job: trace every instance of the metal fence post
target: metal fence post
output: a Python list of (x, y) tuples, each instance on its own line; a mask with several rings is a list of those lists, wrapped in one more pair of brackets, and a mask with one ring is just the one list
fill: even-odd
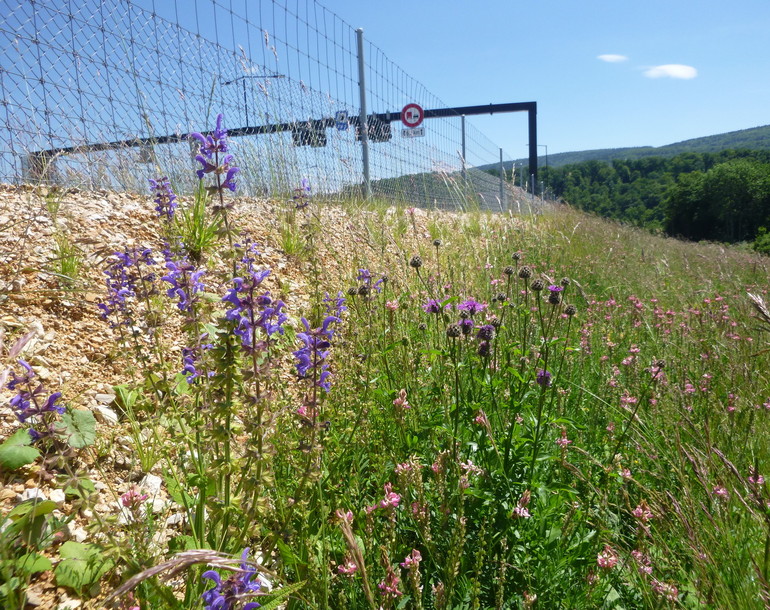
[(462, 166), (461, 174), (464, 182), (466, 178), (466, 118), (464, 114), (461, 117), (461, 168)]
[(501, 209), (504, 210), (505, 208), (505, 200), (504, 183), (505, 177), (503, 161), (503, 150), (501, 147), (499, 150), (499, 168), (500, 178), (499, 187), (500, 201)]
[(362, 154), (364, 185), (364, 194), (367, 199), (372, 197), (369, 160), (369, 148), (368, 127), (366, 97), (365, 66), (364, 51), (363, 28), (356, 28), (358, 56), (359, 87), (360, 103), (359, 127), (360, 131), (360, 139), (362, 147)]

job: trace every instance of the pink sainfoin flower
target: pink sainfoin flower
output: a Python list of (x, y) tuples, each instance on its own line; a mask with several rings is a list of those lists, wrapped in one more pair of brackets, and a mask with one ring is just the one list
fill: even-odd
[(611, 570), (618, 564), (618, 556), (609, 545), (605, 545), (604, 549), (597, 555), (597, 565), (604, 570)]
[(727, 489), (723, 486), (719, 485), (715, 485), (712, 490), (712, 493), (718, 498), (722, 500), (729, 500), (729, 493)]
[(348, 557), (343, 564), (338, 565), (337, 570), (340, 574), (347, 576), (352, 576), (358, 571), (358, 567), (352, 559)]
[(349, 510), (345, 511), (344, 509), (338, 509), (335, 513), (338, 519), (351, 525), (353, 521), (353, 513)]
[(422, 559), (421, 554), (418, 549), (413, 549), (411, 553), (407, 555), (403, 562), (400, 563), (400, 566), (405, 569), (414, 569), (418, 566)]
[(405, 410), (407, 409), (411, 409), (411, 405), (408, 402), (407, 397), (407, 393), (405, 389), (401, 389), (397, 398), (393, 400), (393, 404), (396, 408)]
[(647, 504), (645, 500), (642, 500), (638, 506), (632, 511), (632, 515), (638, 520), (645, 524), (649, 522), (654, 516), (654, 515)]
[(136, 509), (144, 503), (149, 498), (148, 494), (142, 494), (135, 485), (125, 493), (120, 496), (120, 499), (123, 506), (130, 509)]
[(756, 485), (763, 485), (765, 482), (763, 475), (759, 474), (753, 466), (749, 470), (749, 474), (748, 479), (749, 483)]
[(531, 497), (531, 492), (528, 490), (526, 490), (518, 501), (516, 506), (513, 510), (511, 516), (513, 518), (530, 518), (530, 514), (527, 507), (530, 501)]
[(400, 495), (392, 491), (392, 484), (389, 482), (384, 484), (385, 497), (377, 504), (365, 508), (366, 512), (369, 514), (378, 509), (385, 509), (392, 508), (394, 509), (398, 507), (401, 499)]
[(563, 449), (565, 449), (573, 442), (567, 438), (567, 432), (565, 427), (561, 427), (561, 436), (555, 441), (557, 445)]
[(395, 474), (403, 474), (411, 472), (415, 469), (411, 462), (403, 462), (405, 463), (400, 463), (395, 466), (394, 470)]
[(400, 579), (391, 566), (388, 566), (386, 576), (384, 580), (377, 585), (383, 596), (395, 598), (404, 594), (398, 589), (400, 583)]
[(397, 300), (390, 300), (392, 301), (387, 301), (385, 304), (386, 309), (387, 309), (392, 312), (397, 310), (399, 308), (399, 304)]
[(652, 567), (650, 558), (639, 550), (635, 550), (631, 552), (632, 557), (637, 565), (637, 568), (641, 574), (651, 575), (652, 571)]
[(669, 601), (676, 601), (678, 598), (678, 590), (675, 585), (661, 582), (656, 579), (652, 579), (652, 586), (654, 592)]

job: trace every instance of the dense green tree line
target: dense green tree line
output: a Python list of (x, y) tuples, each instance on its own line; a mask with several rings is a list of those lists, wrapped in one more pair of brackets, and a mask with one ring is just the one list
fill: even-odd
[(541, 170), (540, 179), (551, 194), (580, 209), (609, 218), (695, 240), (705, 239), (732, 242), (755, 239), (761, 226), (770, 227), (770, 151), (728, 150), (715, 153), (685, 153), (672, 157), (650, 157), (633, 160), (615, 160), (611, 163), (592, 161)]

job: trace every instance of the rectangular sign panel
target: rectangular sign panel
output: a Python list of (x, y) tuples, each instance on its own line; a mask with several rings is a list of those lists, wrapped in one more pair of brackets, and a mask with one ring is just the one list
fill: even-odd
[(402, 137), (408, 138), (421, 137), (425, 136), (425, 127), (418, 127), (420, 128), (402, 129)]

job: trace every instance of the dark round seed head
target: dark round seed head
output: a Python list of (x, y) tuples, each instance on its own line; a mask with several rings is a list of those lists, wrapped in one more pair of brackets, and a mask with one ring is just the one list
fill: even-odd
[(512, 276), (513, 275), (515, 271), (514, 267), (510, 266), (506, 266), (503, 270), (503, 273), (508, 276)]
[(521, 258), (521, 252), (514, 252), (512, 255), (512, 259), (516, 261), (520, 260)]
[(507, 297), (504, 293), (500, 293), (496, 296), (496, 300), (501, 303), (505, 302), (507, 298)]
[(487, 324), (480, 327), (477, 334), (477, 339), (484, 341), (490, 341), (494, 336), (495, 332), (495, 328), (492, 324)]
[(499, 318), (495, 315), (489, 317), (488, 322), (489, 324), (493, 326), (496, 330), (500, 328), (501, 324), (501, 322)]
[(541, 279), (534, 279), (536, 280), (532, 281), (531, 286), (530, 286), (533, 291), (541, 291), (544, 289), (545, 285), (544, 281)]
[(532, 273), (532, 272), (529, 266), (524, 266), (519, 270), (518, 277), (522, 279), (527, 279), (531, 277)]
[(455, 323), (448, 325), (447, 330), (446, 328), (446, 333), (449, 338), (456, 338), (461, 335), (462, 331), (459, 325)]
[(560, 281), (561, 286), (566, 287), (568, 287), (571, 283), (571, 282), (570, 278), (566, 277), (563, 277)]
[(427, 326), (425, 323), (421, 323), (417, 326), (420, 331), (424, 331), (427, 330)]
[(351, 287), (347, 290), (347, 294), (350, 296), (354, 296), (358, 294), (358, 287)]
[(654, 361), (654, 367), (658, 369), (664, 369), (666, 365), (666, 361), (662, 359), (661, 359)]
[(410, 266), (416, 269), (420, 268), (423, 264), (422, 258), (418, 255), (414, 255), (411, 259), (409, 263)]
[(559, 305), (561, 302), (561, 293), (557, 292), (550, 292), (548, 298), (548, 302), (553, 305)]
[(490, 354), (490, 343), (487, 341), (482, 341), (478, 347), (478, 355), (482, 357), (488, 357)]
[(570, 316), (570, 317), (574, 316), (577, 312), (577, 307), (573, 304), (571, 304), (566, 306), (565, 311), (566, 315)]
[(433, 245), (437, 248), (441, 246), (442, 244), (441, 240), (439, 239), (434, 239), (433, 241)]
[(357, 291), (358, 295), (362, 296), (366, 296), (369, 294), (370, 290), (369, 286), (365, 284), (364, 284), (360, 286), (359, 287)]

